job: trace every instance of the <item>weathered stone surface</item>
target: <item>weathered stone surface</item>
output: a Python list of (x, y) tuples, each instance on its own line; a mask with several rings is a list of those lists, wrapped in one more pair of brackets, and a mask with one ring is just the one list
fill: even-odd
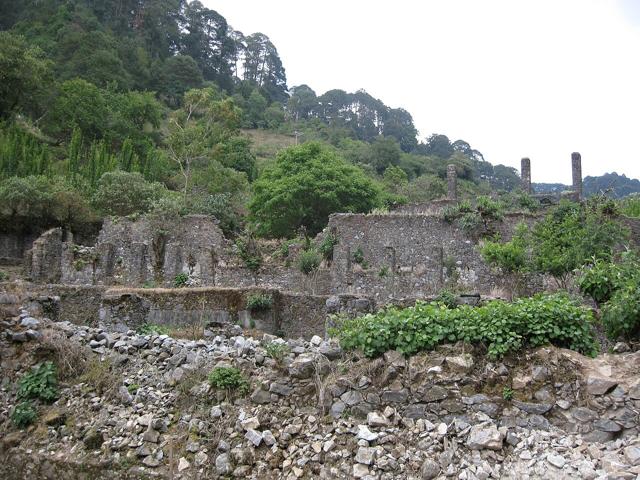
[(477, 450), (489, 449), (494, 450), (498, 450), (502, 449), (503, 441), (503, 436), (497, 429), (495, 425), (491, 424), (492, 425), (476, 425), (471, 428), (467, 441), (467, 446), (472, 449)]
[(612, 390), (617, 386), (618, 382), (612, 379), (592, 376), (589, 376), (586, 381), (586, 388), (588, 393), (594, 395), (603, 395)]

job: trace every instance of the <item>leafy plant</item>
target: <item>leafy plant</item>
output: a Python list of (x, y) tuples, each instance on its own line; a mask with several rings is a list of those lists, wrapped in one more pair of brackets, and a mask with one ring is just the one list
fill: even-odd
[(301, 252), (298, 259), (298, 267), (300, 271), (306, 275), (309, 275), (314, 272), (319, 268), (321, 261), (321, 257), (319, 253), (314, 249), (310, 249)]
[(353, 253), (352, 257), (354, 262), (354, 263), (362, 265), (365, 261), (364, 254), (362, 248), (359, 246)]
[(284, 358), (290, 351), (289, 347), (286, 343), (276, 342), (270, 342), (265, 345), (265, 349), (268, 356), (280, 364)]
[(457, 307), (457, 297), (451, 290), (444, 289), (435, 297), (434, 302), (440, 303), (444, 305), (450, 309)]
[(502, 394), (504, 400), (506, 401), (510, 401), (513, 399), (514, 393), (513, 389), (507, 386), (506, 385), (503, 389)]
[(170, 331), (168, 327), (161, 325), (150, 323), (144, 323), (136, 330), (138, 334), (143, 335), (169, 335)]
[(3, 282), (9, 280), (9, 274), (6, 272), (2, 270), (0, 270), (0, 282)]
[(27, 426), (33, 423), (37, 417), (37, 413), (33, 405), (30, 401), (23, 401), (16, 405), (11, 415), (11, 420), (17, 427), (22, 428)]
[(178, 274), (174, 277), (174, 281), (173, 284), (174, 288), (181, 288), (187, 286), (189, 282), (189, 275), (183, 272)]
[(242, 395), (248, 394), (249, 387), (249, 383), (240, 370), (233, 367), (216, 367), (209, 373), (209, 382), (214, 388), (229, 391), (227, 392), (236, 391)]
[(582, 292), (592, 297), (595, 302), (599, 304), (607, 302), (618, 288), (619, 289), (623, 282), (621, 277), (622, 269), (618, 265), (599, 259), (594, 259), (591, 265), (583, 267), (577, 283)]
[(636, 278), (630, 280), (621, 288), (617, 290), (606, 304), (602, 307), (602, 320), (609, 337), (615, 339), (621, 336), (631, 337), (638, 333), (640, 329), (640, 281)]
[(238, 255), (244, 263), (247, 268), (254, 273), (258, 271), (262, 265), (263, 261), (262, 256), (259, 250), (256, 242), (251, 232), (245, 232), (245, 234), (237, 238), (235, 244), (238, 254)]
[(565, 293), (546, 296), (538, 295), (531, 298), (522, 298), (512, 303), (496, 300), (479, 307), (463, 305), (450, 310), (442, 304), (419, 302), (413, 307), (403, 309), (392, 307), (353, 319), (334, 317), (337, 326), (331, 332), (336, 335), (344, 349), (361, 349), (366, 356), (378, 356), (388, 350), (397, 350), (408, 356), (422, 350), (431, 350), (440, 344), (460, 341), (486, 346), (489, 357), (498, 358), (527, 346), (535, 347), (547, 344), (570, 348), (589, 355), (597, 353), (597, 345), (592, 332), (593, 315), (589, 309), (576, 305)]
[(253, 312), (264, 311), (268, 310), (272, 307), (273, 299), (271, 295), (264, 293), (259, 294), (253, 294), (249, 295), (246, 302), (246, 306), (248, 310)]
[(379, 270), (378, 275), (378, 277), (381, 278), (386, 278), (389, 274), (389, 267), (385, 266), (384, 266)]
[(134, 394), (137, 392), (140, 387), (140, 385), (135, 383), (131, 384), (130, 383), (127, 387), (128, 392), (133, 395)]
[(25, 399), (39, 399), (46, 402), (52, 402), (58, 398), (57, 378), (56, 367), (52, 362), (48, 361), (33, 368), (30, 372), (23, 375), (19, 381), (18, 388), (18, 398)]
[(339, 242), (338, 238), (334, 233), (330, 233), (325, 236), (317, 247), (318, 251), (326, 261), (330, 262), (333, 258), (333, 254), (334, 248)]

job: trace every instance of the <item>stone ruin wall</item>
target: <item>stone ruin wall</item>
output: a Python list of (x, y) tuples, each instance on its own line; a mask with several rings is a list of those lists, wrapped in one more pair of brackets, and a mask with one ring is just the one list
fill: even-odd
[[(371, 298), (347, 295), (323, 296), (282, 292), (276, 289), (203, 287), (199, 288), (171, 289), (112, 288), (99, 286), (44, 285), (34, 289), (23, 301), (33, 313), (57, 321), (67, 320), (75, 324), (95, 327), (101, 325), (112, 330), (124, 332), (130, 329), (136, 329), (147, 323), (174, 327), (192, 325), (207, 327), (236, 324), (248, 329), (256, 328), (267, 333), (293, 338), (309, 338), (314, 335), (325, 336), (327, 315), (337, 313), (352, 315), (370, 312), (375, 307)], [(257, 294), (268, 295), (272, 300), (272, 306), (262, 311), (252, 312), (247, 306), (248, 297)]]
[[(478, 249), (478, 244), (460, 229), (435, 216), (413, 215), (377, 215), (337, 214), (330, 217), (329, 228), (338, 238), (339, 243), (334, 250), (334, 259), (331, 270), (332, 292), (373, 295), (377, 303), (387, 303), (389, 299), (410, 298), (422, 298), (434, 295), (446, 288), (487, 295), (494, 293), (496, 289), (503, 289), (507, 280), (483, 261)], [(537, 217), (518, 214), (505, 216), (504, 221), (494, 224), (503, 240), (509, 239), (516, 225), (523, 221), (532, 224)], [(354, 253), (359, 249), (363, 252), (366, 268), (354, 261)], [(542, 288), (541, 279), (533, 279), (533, 289)]]

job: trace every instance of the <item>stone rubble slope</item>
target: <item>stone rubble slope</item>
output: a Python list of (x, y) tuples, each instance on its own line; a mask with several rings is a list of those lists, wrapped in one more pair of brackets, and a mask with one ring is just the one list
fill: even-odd
[[(19, 316), (0, 323), (1, 383), (0, 400), (0, 478), (197, 478), (444, 479), (533, 478), (640, 479), (639, 411), (640, 407), (640, 351), (615, 355), (615, 366), (627, 366), (622, 379), (601, 359), (591, 360), (561, 349), (544, 348), (522, 354), (519, 358), (490, 363), (456, 345), (406, 359), (396, 352), (388, 352), (380, 359), (365, 359), (342, 351), (337, 344), (314, 336), (310, 341), (281, 339), (267, 335), (260, 340), (244, 336), (239, 328), (205, 332), (205, 339), (185, 340), (162, 335), (139, 335), (132, 331), (121, 333), (32, 317), (24, 309)], [(57, 338), (84, 351), (94, 372), (60, 383), (60, 398), (50, 406), (39, 406), (39, 419), (23, 432), (11, 425), (9, 415), (16, 401), (16, 379), (41, 358), (42, 343), (48, 338)], [(213, 389), (207, 379), (208, 372), (218, 366), (237, 366), (251, 383), (247, 396)], [(270, 343), (287, 344), (288, 350), (280, 360), (269, 357), (266, 346)]]

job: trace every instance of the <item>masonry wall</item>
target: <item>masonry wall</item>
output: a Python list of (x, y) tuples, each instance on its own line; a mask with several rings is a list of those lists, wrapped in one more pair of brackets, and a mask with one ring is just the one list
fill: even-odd
[[(73, 323), (92, 326), (102, 325), (116, 330), (125, 331), (138, 328), (146, 323), (170, 326), (183, 326), (196, 325), (204, 327), (219, 326), (231, 323), (247, 328), (256, 328), (265, 332), (293, 338), (309, 338), (314, 335), (325, 336), (328, 315), (334, 313), (356, 314), (372, 311), (374, 302), (369, 298), (346, 295), (328, 296), (288, 293), (273, 289), (248, 288), (244, 289), (207, 287), (176, 289), (109, 288), (101, 286), (82, 286), (48, 285), (35, 288), (27, 302), (32, 311), (57, 321), (69, 321)], [(248, 297), (257, 294), (268, 295), (272, 300), (272, 306), (264, 311), (250, 312), (247, 306)]]
[(38, 238), (39, 235), (35, 234), (0, 233), (0, 265), (17, 265), (21, 264), (26, 251), (31, 248), (34, 240)]
[[(446, 222), (435, 216), (413, 215), (379, 215), (337, 214), (330, 217), (329, 229), (337, 235), (339, 243), (334, 250), (334, 259), (331, 270), (331, 287), (333, 292), (372, 295), (378, 303), (386, 303), (390, 299), (407, 297), (422, 298), (435, 294), (444, 288), (455, 288), (462, 291), (488, 295), (506, 286), (504, 278), (485, 264), (480, 255), (477, 242), (459, 228)], [(520, 215), (507, 215), (503, 222), (497, 222), (494, 226), (504, 240), (509, 239), (515, 226), (522, 220), (533, 224), (535, 217)], [(364, 261), (359, 264), (355, 262), (356, 252), (362, 252)]]

